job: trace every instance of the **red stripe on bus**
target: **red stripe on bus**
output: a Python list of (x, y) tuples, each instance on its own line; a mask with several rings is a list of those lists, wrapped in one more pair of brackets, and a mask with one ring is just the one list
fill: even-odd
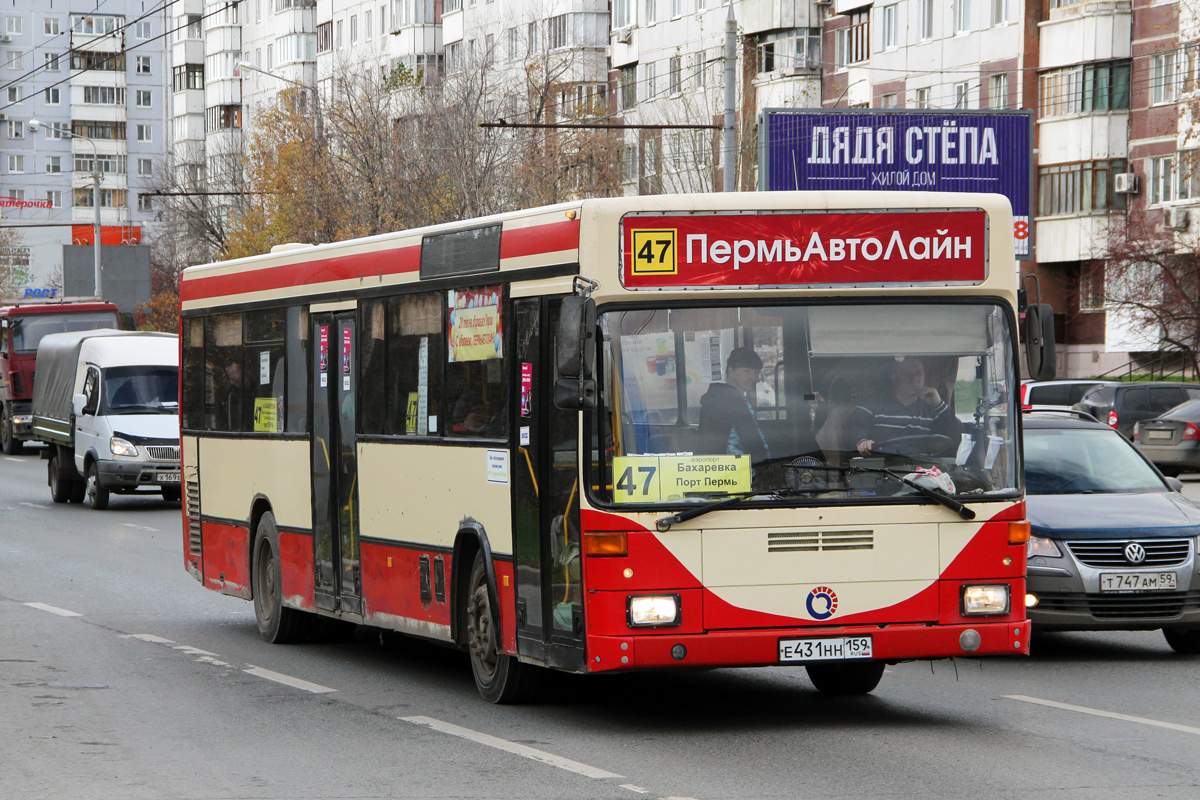
[(309, 261), (228, 274), (184, 279), (181, 288), (181, 298), (184, 302), (306, 285), (415, 272), (419, 269), (420, 246), (412, 245), (393, 249)]
[(507, 230), (502, 231), (500, 259), (513, 258), (578, 249), (579, 245), (579, 221), (576, 219), (536, 226)]

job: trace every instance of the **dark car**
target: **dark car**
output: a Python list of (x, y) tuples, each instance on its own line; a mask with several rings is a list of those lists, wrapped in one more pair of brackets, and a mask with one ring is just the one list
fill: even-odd
[(1200, 508), (1181, 495), (1178, 479), (1164, 477), (1128, 440), (1101, 423), (1050, 415), (1028, 415), (1024, 423), (1025, 478), (1031, 537), (1028, 547), (1027, 614), (1037, 630), (1162, 630), (1169, 645), (1179, 653), (1200, 654), (1200, 577), (1197, 573), (1197, 546), (1200, 535)]
[(1098, 386), (1087, 392), (1075, 407), (1116, 429), (1127, 437), (1131, 437), (1134, 424), (1143, 420), (1155, 417), (1188, 400), (1200, 398), (1200, 383), (1160, 382), (1145, 381)]
[(1143, 454), (1156, 464), (1163, 473), (1172, 476), (1185, 472), (1200, 471), (1200, 400), (1189, 400), (1152, 419), (1148, 419), (1135, 424), (1132, 437), (1135, 444)]

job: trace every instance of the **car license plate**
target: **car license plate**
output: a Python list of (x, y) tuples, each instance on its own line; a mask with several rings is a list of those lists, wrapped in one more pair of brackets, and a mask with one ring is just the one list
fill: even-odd
[(1149, 439), (1170, 439), (1173, 433), (1169, 430), (1150, 430), (1146, 432)]
[(160, 483), (180, 483), (180, 475), (177, 471), (171, 473), (158, 473), (156, 476), (156, 481)]
[(1157, 590), (1175, 590), (1177, 586), (1177, 575), (1173, 571), (1163, 573), (1106, 573), (1100, 575), (1100, 591), (1105, 592), (1133, 592)]
[(847, 636), (839, 637), (779, 640), (779, 661), (800, 662), (872, 658), (872, 636)]

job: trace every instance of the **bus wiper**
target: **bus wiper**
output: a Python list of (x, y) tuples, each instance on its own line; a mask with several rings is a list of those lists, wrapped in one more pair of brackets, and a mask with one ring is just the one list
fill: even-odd
[(913, 488), (922, 495), (955, 512), (962, 518), (966, 520), (973, 520), (976, 515), (974, 511), (952, 497), (925, 487), (887, 468), (878, 467), (852, 466), (844, 468), (847, 474), (864, 473), (873, 473), (884, 474)]
[(765, 492), (747, 492), (734, 494), (716, 501), (693, 507), (680, 511), (672, 515), (661, 518), (656, 521), (656, 527), (659, 532), (667, 532), (673, 524), (680, 523), (701, 516), (710, 512), (735, 505), (749, 497), (757, 495), (772, 494)]
[[(950, 496), (930, 489), (917, 483), (890, 469), (882, 467), (852, 466), (846, 467), (824, 466), (811, 466), (805, 465), (799, 469), (818, 471), (836, 472), (848, 475), (853, 474), (871, 473), (884, 474), (914, 489), (919, 493), (941, 505), (954, 511), (962, 518), (968, 520), (974, 519), (976, 515), (974, 511)], [(812, 490), (796, 489), (779, 490), (776, 494), (780, 496), (785, 496), (810, 493), (814, 491), (824, 491), (824, 487)]]

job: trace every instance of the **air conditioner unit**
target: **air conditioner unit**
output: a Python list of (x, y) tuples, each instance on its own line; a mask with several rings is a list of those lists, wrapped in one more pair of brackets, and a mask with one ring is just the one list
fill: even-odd
[(1138, 189), (1138, 182), (1136, 173), (1119, 173), (1115, 175), (1114, 184), (1114, 192), (1124, 194), (1135, 194)]
[(1179, 207), (1168, 207), (1164, 209), (1164, 228), (1171, 230), (1179, 231), (1186, 230), (1188, 225), (1188, 220), (1187, 209)]
[(813, 0), (815, 5), (821, 6), (824, 5), (830, 5), (833, 0)]
[(617, 42), (627, 44), (632, 43), (633, 25), (620, 28), (615, 31)]
[(0, 42), (7, 43), (12, 41), (12, 36), (6, 33), (4, 34), (0, 34)]

